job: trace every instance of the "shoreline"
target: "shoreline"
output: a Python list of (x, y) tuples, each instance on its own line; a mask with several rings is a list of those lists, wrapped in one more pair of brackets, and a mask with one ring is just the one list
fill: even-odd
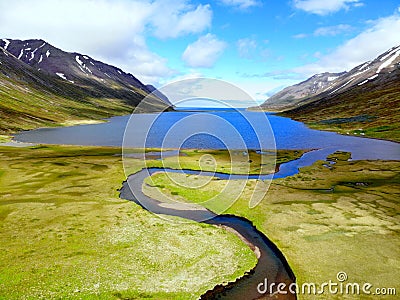
[(311, 124), (306, 121), (299, 120), (294, 118), (293, 117), (284, 115), (285, 111), (289, 110), (287, 109), (273, 111), (269, 110), (264, 110), (260, 107), (259, 109), (250, 107), (251, 108), (246, 108), (247, 111), (253, 112), (257, 112), (271, 114), (286, 118), (302, 123), (308, 127), (309, 129), (314, 130), (332, 132), (344, 136), (350, 136), (364, 138), (377, 140), (393, 142), (399, 144), (400, 144), (400, 141), (398, 141), (391, 139), (387, 139), (365, 135), (355, 134), (346, 134), (333, 129), (317, 128), (313, 128)]

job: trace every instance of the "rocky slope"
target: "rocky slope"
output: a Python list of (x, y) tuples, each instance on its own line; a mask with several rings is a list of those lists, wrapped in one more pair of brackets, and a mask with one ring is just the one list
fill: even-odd
[(280, 111), (294, 108), (303, 105), (323, 96), (328, 97), (339, 95), (344, 92), (372, 81), (379, 82), (385, 82), (390, 78), (393, 71), (399, 68), (400, 60), (400, 45), (390, 49), (373, 60), (364, 63), (347, 72), (337, 73), (324, 73), (315, 75), (303, 82), (286, 88), (271, 97), (260, 106), (267, 110), (276, 110)]
[(304, 81), (292, 86), (286, 88), (270, 97), (266, 102), (260, 106), (267, 108), (271, 110), (281, 110), (292, 106), (313, 95), (317, 95), (330, 88), (335, 80), (339, 77), (345, 73), (331, 73), (327, 72), (325, 73), (317, 74)]
[(93, 59), (88, 56), (77, 53), (69, 53), (61, 50), (41, 40), (29, 40), (23, 41), (17, 40), (1, 39), (0, 47), (0, 133), (8, 133), (23, 129), (30, 129), (42, 126), (51, 126), (71, 120), (99, 119), (111, 116), (130, 113), (134, 107), (140, 103), (142, 99), (149, 95), (146, 107), (148, 111), (164, 109), (171, 105), (152, 93), (155, 89), (150, 89), (131, 74), (127, 74), (118, 68)]
[(391, 49), (371, 61), (365, 63), (338, 77), (332, 86), (320, 93), (306, 97), (290, 109), (281, 114), (306, 123), (313, 128), (335, 131), (345, 134), (358, 135), (400, 141), (400, 46)]

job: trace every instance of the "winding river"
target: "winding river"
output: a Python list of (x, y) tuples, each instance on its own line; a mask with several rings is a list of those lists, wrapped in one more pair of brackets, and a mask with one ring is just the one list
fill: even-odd
[[(176, 216), (187, 219), (223, 227), (239, 236), (254, 252), (258, 259), (257, 265), (247, 274), (241, 278), (225, 286), (220, 285), (209, 291), (202, 296), (202, 299), (227, 299), (231, 300), (274, 299), (296, 299), (296, 295), (291, 293), (287, 289), (291, 283), (295, 282), (295, 277), (284, 256), (274, 244), (247, 219), (231, 215), (217, 215), (203, 207), (196, 204), (166, 204), (145, 195), (142, 190), (142, 186), (145, 179), (156, 172), (165, 171), (177, 171), (171, 169), (149, 168), (140, 171), (129, 176), (123, 184), (119, 194), (121, 198), (133, 201), (153, 213), (172, 216)], [(264, 283), (267, 277), (268, 284), (273, 283), (285, 283), (287, 294), (276, 294), (260, 293), (257, 288), (260, 283)], [(206, 176), (211, 175), (225, 180), (227, 175), (232, 179), (241, 179), (246, 175), (230, 175), (222, 173), (212, 173), (202, 172), (201, 174)], [(200, 171), (188, 170), (182, 170), (192, 174), (200, 174)], [(135, 191), (134, 195), (131, 190)]]

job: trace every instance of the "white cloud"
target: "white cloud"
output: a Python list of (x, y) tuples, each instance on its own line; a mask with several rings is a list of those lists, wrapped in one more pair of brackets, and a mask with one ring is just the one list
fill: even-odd
[(271, 58), (272, 54), (269, 48), (267, 48), (264, 46), (270, 42), (267, 40), (259, 41), (258, 42), (254, 36), (240, 39), (236, 42), (236, 46), (239, 56), (239, 57), (250, 60), (255, 61), (262, 62), (266, 60)]
[(308, 38), (306, 37), (314, 36), (318, 37), (323, 36), (335, 36), (349, 31), (353, 29), (353, 27), (347, 24), (340, 24), (338, 25), (333, 26), (321, 27), (317, 28), (312, 34), (300, 33), (292, 36), (292, 38), (299, 39)]
[(239, 39), (236, 44), (239, 54), (240, 57), (245, 58), (253, 58), (254, 54), (254, 50), (256, 50), (257, 46), (257, 42), (255, 39), (251, 38), (242, 38), (244, 39)]
[(113, 63), (118, 66), (125, 70), (131, 69), (134, 75), (138, 77), (142, 81), (145, 83), (151, 83), (155, 84), (159, 83), (160, 79), (166, 76), (170, 76), (175, 74), (177, 72), (167, 66), (167, 60), (164, 58), (150, 51), (147, 47), (145, 40), (142, 36), (138, 36), (132, 40), (131, 48), (125, 50), (128, 51), (121, 57), (117, 57), (113, 59)]
[(350, 31), (352, 28), (350, 25), (346, 24), (339, 24), (339, 25), (323, 27), (317, 28), (314, 32), (314, 36), (335, 36), (341, 34), (341, 33)]
[(187, 66), (194, 68), (202, 67), (203, 68), (208, 68), (212, 67), (228, 45), (225, 42), (218, 39), (215, 35), (208, 33), (197, 40), (193, 43), (187, 46), (187, 47), (182, 55), (183, 60)]
[(373, 59), (382, 53), (394, 46), (400, 45), (400, 15), (396, 13), (394, 15), (376, 20), (371, 22), (371, 27), (338, 47), (332, 52), (326, 55), (322, 55), (316, 63), (310, 64), (294, 69), (296, 72), (309, 75), (328, 71), (331, 72), (338, 72), (351, 69), (360, 64), (366, 61)]
[(151, 35), (161, 38), (171, 38), (192, 33), (198, 33), (208, 28), (211, 24), (212, 12), (209, 5), (202, 5), (194, 6), (188, 5), (186, 0), (77, 0), (62, 1), (50, 0), (44, 0), (33, 3), (28, 0), (14, 0), (11, 6), (7, 1), (0, 1), (0, 26), (3, 38), (17, 38), (21, 39), (42, 38), (55, 46), (67, 51), (74, 51), (89, 55), (108, 63), (117, 65), (132, 73), (140, 79), (151, 79), (153, 84), (158, 77), (169, 75), (173, 72), (167, 65), (167, 60), (150, 51), (146, 44), (146, 36)]
[(260, 5), (260, 2), (256, 0), (220, 0), (221, 3), (225, 5), (230, 6), (236, 7), (240, 9), (246, 9), (251, 7)]
[(211, 26), (212, 12), (210, 5), (198, 5), (195, 9), (190, 5), (186, 4), (186, 2), (178, 1), (163, 1), (161, 0), (154, 3), (155, 13), (153, 14), (151, 22), (154, 26), (154, 32), (157, 37), (164, 38), (173, 38), (190, 33), (198, 33)]
[(291, 36), (296, 39), (302, 39), (308, 37), (308, 34), (302, 33), (298, 34)]
[(294, 0), (294, 6), (299, 9), (307, 12), (320, 15), (325, 15), (336, 12), (343, 9), (347, 10), (351, 7), (358, 7), (364, 4), (359, 0)]

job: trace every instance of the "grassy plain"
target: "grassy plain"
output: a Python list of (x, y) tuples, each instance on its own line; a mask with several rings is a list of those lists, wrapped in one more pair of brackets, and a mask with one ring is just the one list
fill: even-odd
[[(299, 174), (287, 178), (274, 180), (262, 202), (254, 208), (250, 209), (248, 203), (256, 182), (250, 179), (246, 184), (242, 196), (226, 212), (248, 218), (275, 243), (287, 258), (300, 284), (313, 282), (318, 285), (329, 281), (338, 282), (335, 275), (339, 272), (346, 272), (348, 276), (347, 282), (363, 284), (367, 282), (373, 285), (371, 292), (377, 288), (387, 288), (394, 287), (399, 294), (400, 262), (400, 177), (400, 161), (347, 161), (349, 153), (336, 153), (328, 157), (328, 161), (318, 161), (311, 166), (302, 168)], [(162, 194), (180, 201), (203, 202), (205, 197), (212, 197), (220, 193), (225, 183), (221, 180), (211, 180), (202, 188), (190, 189), (176, 185), (163, 173), (152, 175), (145, 187), (145, 192), (155, 195), (154, 189), (162, 190)], [(377, 295), (334, 295), (326, 293), (318, 296), (305, 294), (299, 295), (299, 299), (376, 299)], [(184, 177), (188, 187), (200, 180), (193, 175), (176, 175)], [(215, 202), (210, 202), (208, 208), (212, 210), (219, 210)], [(396, 299), (397, 296), (382, 296), (382, 299)], [(336, 164), (328, 164), (332, 160)]]
[[(27, 148), (0, 147), (0, 299), (196, 299), (207, 290), (222, 282), (230, 281), (241, 276), (255, 265), (256, 259), (252, 251), (234, 235), (220, 228), (192, 222), (182, 224), (164, 220), (144, 210), (135, 204), (118, 198), (118, 189), (125, 178), (122, 167), (121, 149), (92, 147), (38, 146)], [(142, 166), (140, 160), (135, 160), (138, 169)]]

